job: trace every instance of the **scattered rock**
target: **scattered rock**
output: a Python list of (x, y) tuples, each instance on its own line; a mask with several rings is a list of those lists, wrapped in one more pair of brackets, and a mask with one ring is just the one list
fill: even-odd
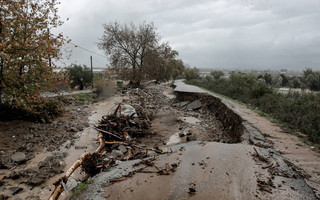
[(6, 156), (1, 156), (0, 159), (0, 169), (7, 169), (11, 167), (10, 158)]
[(55, 150), (57, 148), (53, 145), (51, 145), (47, 148), (47, 152), (48, 150), (50, 152)]
[(123, 159), (124, 155), (122, 151), (118, 150), (112, 150), (111, 154), (109, 155), (116, 159), (120, 159), (119, 160)]
[(81, 124), (77, 124), (76, 127), (78, 131), (82, 131), (84, 128), (85, 127)]
[(17, 152), (11, 156), (11, 160), (17, 163), (22, 163), (26, 161), (26, 157), (25, 153), (21, 152)]
[(38, 196), (30, 196), (25, 198), (27, 199), (25, 200), (40, 200), (40, 197)]
[(44, 182), (45, 180), (46, 179), (38, 176), (35, 177), (32, 177), (30, 181), (29, 180), (28, 185), (37, 186)]
[(188, 193), (191, 194), (195, 194), (196, 192), (197, 191), (193, 188), (189, 188), (189, 189)]
[(78, 182), (73, 178), (69, 178), (67, 183), (66, 186), (67, 190), (69, 191), (74, 189), (78, 186)]
[(177, 107), (180, 106), (180, 103), (176, 103), (172, 104), (173, 107)]
[(186, 109), (189, 111), (195, 110), (201, 108), (202, 106), (202, 102), (201, 104), (200, 100), (195, 100), (197, 101), (194, 101), (188, 105)]
[(187, 105), (189, 102), (181, 102), (179, 106), (179, 107), (183, 107)]
[(72, 142), (68, 141), (65, 146), (65, 148), (69, 149), (71, 147), (71, 143)]
[(22, 191), (24, 189), (20, 187), (12, 187), (10, 188), (9, 188), (11, 195), (15, 195)]
[(7, 200), (8, 198), (9, 197), (3, 194), (0, 195), (0, 200)]
[(125, 145), (121, 145), (117, 148), (123, 153), (126, 153), (127, 151), (127, 147), (123, 146)]
[(186, 139), (187, 142), (191, 141), (195, 141), (197, 139), (195, 135), (188, 135), (186, 138)]
[(75, 149), (87, 149), (87, 147), (85, 146), (75, 146)]
[(78, 129), (75, 127), (71, 127), (67, 130), (70, 132), (78, 132)]
[(179, 133), (179, 137), (182, 137), (187, 136), (183, 133)]

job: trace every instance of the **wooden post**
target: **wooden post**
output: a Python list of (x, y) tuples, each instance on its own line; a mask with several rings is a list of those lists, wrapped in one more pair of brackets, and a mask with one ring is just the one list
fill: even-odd
[(93, 88), (93, 67), (92, 60), (92, 56), (90, 56), (91, 70), (91, 74), (92, 78), (91, 82), (92, 80), (92, 90)]

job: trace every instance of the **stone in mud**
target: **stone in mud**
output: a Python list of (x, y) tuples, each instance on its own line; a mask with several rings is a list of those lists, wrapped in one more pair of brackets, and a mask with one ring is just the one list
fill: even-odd
[(11, 156), (11, 160), (17, 163), (22, 163), (26, 161), (26, 157), (25, 153), (21, 152), (17, 152)]
[(179, 106), (179, 107), (183, 107), (187, 105), (189, 102), (181, 102)]
[(186, 137), (186, 141), (188, 142), (191, 141), (194, 141), (198, 138), (194, 135), (190, 135)]
[(75, 149), (87, 149), (87, 147), (85, 146), (75, 146)]
[(0, 169), (7, 169), (11, 167), (10, 158), (5, 156), (0, 156)]
[(78, 186), (78, 182), (73, 178), (69, 178), (69, 179), (66, 185), (67, 190), (69, 191), (74, 189)]
[(37, 186), (44, 182), (46, 180), (44, 178), (40, 177), (32, 177), (30, 181), (29, 180), (28, 185)]
[(15, 195), (22, 191), (24, 189), (20, 187), (12, 187), (10, 188), (9, 188), (11, 195)]
[(122, 152), (123, 151), (117, 150), (112, 150), (111, 154), (109, 155), (116, 159), (120, 159), (119, 160), (123, 159), (124, 155)]
[(176, 103), (172, 104), (173, 107), (177, 107), (180, 106), (180, 103)]
[(85, 127), (81, 124), (77, 124), (76, 127), (78, 130), (78, 131), (82, 131), (84, 128)]
[(179, 137), (182, 137), (187, 136), (183, 133), (179, 133)]
[(123, 146), (125, 145), (120, 145), (118, 148), (121, 152), (126, 153), (127, 151), (127, 147)]
[(186, 109), (189, 111), (195, 110), (201, 108), (202, 106), (202, 102), (201, 104), (200, 100), (195, 100), (197, 101), (194, 101), (188, 105)]
[(40, 200), (40, 197), (38, 196), (30, 196), (25, 198), (27, 199), (25, 200)]
[(71, 127), (67, 130), (70, 132), (78, 132), (78, 129), (75, 127)]
[(47, 152), (48, 150), (50, 152), (55, 150), (57, 148), (53, 145), (51, 145), (47, 148)]

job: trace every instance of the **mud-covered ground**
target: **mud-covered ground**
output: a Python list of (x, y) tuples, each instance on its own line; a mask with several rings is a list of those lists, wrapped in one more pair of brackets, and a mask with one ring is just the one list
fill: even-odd
[[(167, 84), (159, 85), (149, 84), (143, 89), (130, 89), (119, 91), (112, 97), (94, 104), (74, 104), (68, 106), (64, 115), (48, 124), (17, 121), (13, 122), (0, 122), (0, 129), (1, 138), (0, 147), (1, 159), (0, 168), (0, 193), (12, 199), (47, 199), (54, 189), (53, 182), (57, 181), (61, 176), (77, 159), (84, 152), (93, 152), (99, 147), (96, 140), (98, 133), (93, 127), (98, 123), (102, 116), (110, 114), (116, 108), (119, 103), (128, 104), (134, 107), (136, 111), (143, 110), (147, 117), (150, 128), (140, 137), (131, 139), (135, 145), (161, 150), (168, 153), (161, 155), (151, 151), (146, 151), (144, 160), (132, 158), (128, 161), (124, 158), (119, 145), (113, 147), (121, 157), (113, 164), (104, 169), (98, 174), (90, 179), (90, 184), (86, 184), (86, 189), (79, 194), (75, 195), (75, 191), (80, 182), (89, 178), (78, 168), (69, 179), (66, 188), (71, 191), (63, 192), (59, 199), (185, 199), (317, 199), (313, 190), (306, 183), (301, 174), (296, 172), (295, 166), (289, 164), (282, 156), (273, 145), (278, 149), (281, 145), (275, 138), (274, 124), (267, 125), (274, 132), (265, 134), (267, 126), (259, 126), (261, 119), (238, 105), (222, 101), (218, 98), (201, 93), (176, 92)], [(102, 152), (108, 161), (115, 155), (109, 155), (108, 151)], [(193, 88), (194, 92), (198, 92), (198, 88)], [(268, 141), (265, 136), (272, 137)]]
[[(305, 181), (281, 156), (277, 151), (272, 148), (272, 144), (255, 128), (246, 122), (230, 107), (226, 105), (219, 99), (210, 95), (179, 92), (174, 94), (173, 89), (165, 85), (151, 85), (143, 90), (131, 90), (123, 92), (124, 102), (128, 103), (137, 109), (142, 106), (148, 112), (154, 113), (151, 123), (152, 131), (144, 137), (139, 139), (139, 144), (160, 149), (169, 152), (165, 155), (157, 155), (150, 152), (150, 162), (138, 160), (126, 161), (122, 160), (116, 165), (92, 178), (92, 182), (84, 192), (76, 198), (81, 199), (203, 199), (317, 199), (314, 191), (307, 185)], [(187, 109), (192, 104), (194, 109)]]
[(66, 105), (64, 113), (50, 123), (42, 123), (26, 121), (12, 121), (0, 122), (0, 195), (6, 196), (10, 199), (40, 199), (41, 191), (48, 191), (53, 190), (45, 182), (50, 178), (58, 174), (62, 173), (66, 164), (64, 160), (67, 155), (67, 153), (61, 149), (68, 149), (74, 145), (78, 132), (83, 130), (89, 126), (88, 117), (91, 112), (91, 103), (78, 103), (75, 98), (70, 96)]

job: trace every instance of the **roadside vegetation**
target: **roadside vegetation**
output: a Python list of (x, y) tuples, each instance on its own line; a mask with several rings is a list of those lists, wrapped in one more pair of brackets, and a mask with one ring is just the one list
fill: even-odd
[[(300, 93), (290, 92), (285, 95), (278, 93), (274, 86), (264, 78), (262, 78), (256, 74), (250, 74), (232, 73), (228, 78), (224, 77), (222, 72), (214, 72), (210, 75), (203, 78), (193, 79), (187, 80), (187, 83), (199, 86), (242, 102), (269, 115), (270, 116), (291, 129), (299, 131), (307, 135), (310, 140), (315, 143), (320, 144), (320, 93)], [(314, 80), (312, 76), (312, 82), (307, 82), (310, 86), (314, 87)]]
[(90, 86), (92, 84), (93, 76), (91, 71), (86, 65), (80, 66), (82, 65), (74, 65), (68, 69), (68, 75), (70, 82), (70, 87), (74, 89), (76, 88), (82, 90), (86, 87)]
[(39, 95), (44, 91), (56, 92), (61, 86), (66, 84), (67, 78), (64, 73), (58, 73), (53, 70), (56, 67), (55, 62), (60, 59), (61, 54), (60, 50), (62, 45), (68, 41), (60, 34), (51, 34), (52, 30), (62, 25), (62, 23), (57, 12), (58, 1), (45, 0), (43, 1), (35, 0), (23, 1), (8, 0), (1, 1), (0, 8), (0, 112), (1, 120), (6, 120), (16, 116), (24, 116), (29, 119), (44, 117), (57, 114), (61, 110), (59, 99), (50, 99)]

